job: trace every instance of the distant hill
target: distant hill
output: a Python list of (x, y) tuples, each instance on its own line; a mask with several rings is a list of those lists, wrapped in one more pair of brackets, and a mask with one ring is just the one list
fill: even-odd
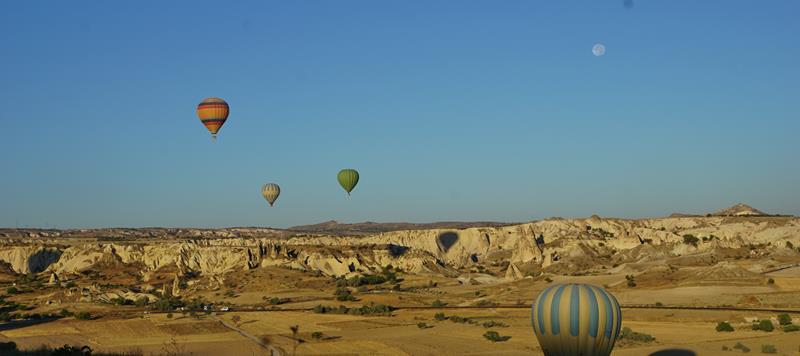
[(386, 223), (366, 222), (348, 224), (335, 221), (329, 221), (318, 224), (305, 225), (290, 227), (288, 230), (294, 231), (336, 235), (362, 235), (403, 230), (442, 229), (461, 229), (473, 227), (497, 227), (511, 225), (511, 223), (487, 222), (444, 222), (422, 223), (390, 222)]
[(762, 216), (769, 215), (746, 204), (740, 203), (727, 208), (719, 210), (711, 214), (714, 216)]

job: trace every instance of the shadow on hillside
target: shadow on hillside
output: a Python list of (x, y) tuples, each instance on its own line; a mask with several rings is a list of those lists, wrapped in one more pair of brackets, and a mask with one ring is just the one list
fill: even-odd
[(694, 352), (689, 350), (681, 349), (664, 349), (666, 350), (661, 350), (650, 354), (649, 356), (695, 356), (698, 355)]
[(40, 319), (33, 319), (17, 320), (13, 320), (8, 322), (0, 323), (0, 331), (5, 331), (18, 329), (26, 327), (45, 323), (57, 320), (60, 318), (42, 318)]
[(94, 352), (89, 346), (76, 346), (64, 345), (60, 347), (52, 348), (44, 345), (36, 349), (26, 350), (18, 350), (15, 342), (11, 341), (12, 342), (0, 342), (0, 355), (9, 356), (94, 356), (139, 356), (144, 355), (139, 351), (134, 351), (119, 353)]
[(455, 232), (444, 232), (437, 237), (437, 241), (440, 247), (443, 252), (447, 252), (459, 239), (459, 235)]
[(28, 259), (28, 269), (33, 273), (38, 273), (43, 271), (49, 266), (54, 263), (58, 261), (60, 257), (60, 252), (55, 250), (43, 249), (31, 255)]

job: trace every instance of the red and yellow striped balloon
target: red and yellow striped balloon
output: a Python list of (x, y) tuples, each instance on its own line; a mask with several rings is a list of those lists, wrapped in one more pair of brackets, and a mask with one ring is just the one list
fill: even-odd
[(197, 107), (197, 114), (202, 123), (212, 135), (212, 138), (215, 138), (217, 133), (227, 119), (229, 114), (229, 106), (222, 98), (211, 97), (203, 100)]

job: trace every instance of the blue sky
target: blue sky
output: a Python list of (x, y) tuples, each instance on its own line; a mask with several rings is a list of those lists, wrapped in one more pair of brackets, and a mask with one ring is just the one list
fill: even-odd
[[(0, 116), (4, 130), (0, 179), (0, 226), (79, 227), (122, 226), (289, 226), (333, 219), (345, 222), (471, 220), (524, 221), (554, 216), (663, 216), (675, 211), (702, 213), (743, 201), (768, 212), (800, 215), (799, 113), (800, 1), (636, 1), (630, 10), (620, 1), (589, 1), (392, 1), (194, 2), (20, 1), (6, 4), (0, 18)], [(194, 114), (197, 102), (214, 95), (228, 100), (232, 114), (214, 144)], [(362, 179), (349, 200), (334, 178), (341, 167), (359, 169)], [(258, 191), (264, 182), (280, 183), (283, 193), (270, 210)], [(591, 47), (601, 41), (608, 48), (604, 57), (593, 57)]]

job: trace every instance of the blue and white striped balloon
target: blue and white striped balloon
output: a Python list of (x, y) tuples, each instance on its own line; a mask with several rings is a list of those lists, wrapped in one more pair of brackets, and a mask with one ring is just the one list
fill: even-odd
[(534, 332), (545, 355), (550, 356), (609, 356), (621, 329), (621, 312), (619, 304), (615, 297), (602, 288), (586, 284), (555, 284), (542, 291), (532, 306), (531, 315)]

